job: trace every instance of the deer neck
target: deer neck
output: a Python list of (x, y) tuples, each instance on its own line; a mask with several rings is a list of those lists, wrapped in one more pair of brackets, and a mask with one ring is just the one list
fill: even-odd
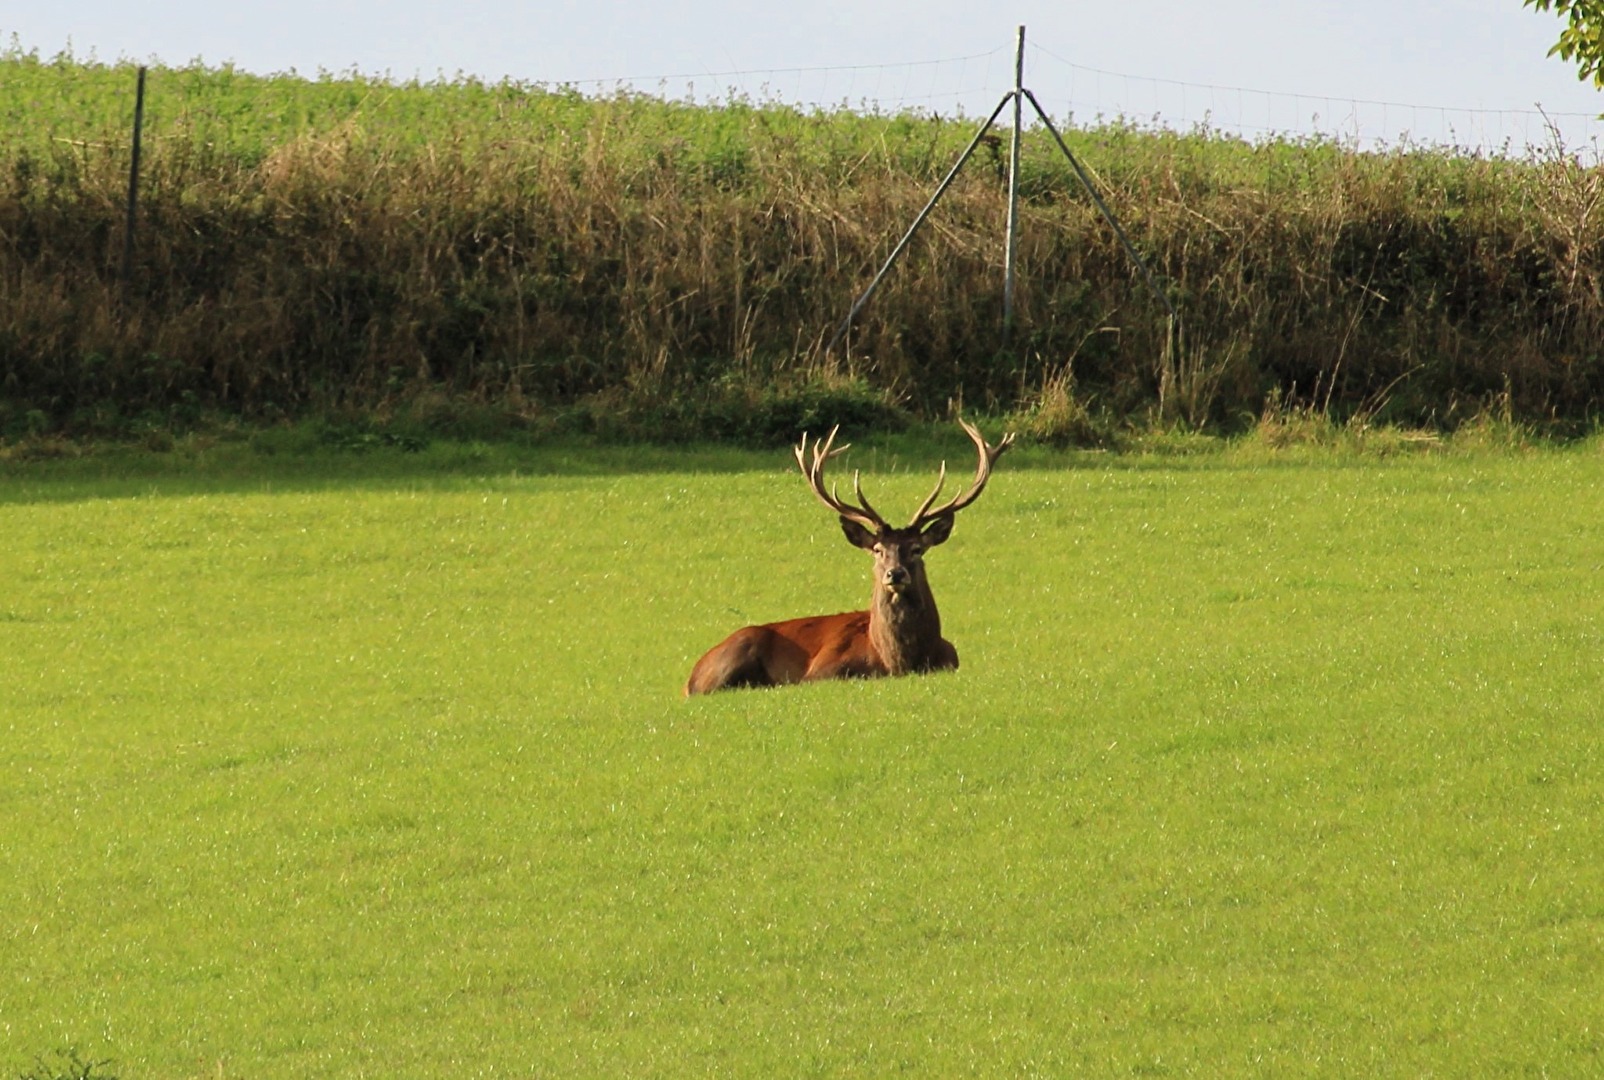
[(938, 656), (941, 639), (940, 617), (928, 583), (921, 574), (917, 580), (899, 594), (884, 586), (876, 587), (870, 611), (869, 637), (891, 675), (926, 670)]

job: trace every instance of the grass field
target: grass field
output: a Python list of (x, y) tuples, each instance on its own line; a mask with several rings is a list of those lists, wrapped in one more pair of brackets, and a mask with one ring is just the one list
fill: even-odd
[[(1600, 757), (1604, 455), (1596, 442), (1562, 450), (1378, 456), (1229, 447), (1190, 457), (1012, 455), (930, 564), (933, 586), (964, 667), (953, 675), (679, 698), (694, 657), (742, 622), (862, 606), (868, 568), (777, 453), (434, 447), (420, 454), (254, 456), (238, 448), (0, 467), (0, 734), (0, 1072), (70, 1048), (116, 1077), (863, 1075), (1598, 1075), (1604, 1068), (1604, 772)], [(938, 450), (913, 438), (854, 452), (876, 504), (903, 515), (927, 488)]]

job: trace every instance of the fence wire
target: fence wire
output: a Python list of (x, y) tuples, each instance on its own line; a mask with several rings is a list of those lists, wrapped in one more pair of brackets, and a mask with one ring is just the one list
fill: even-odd
[[(1183, 132), (1204, 131), (1254, 142), (1282, 138), (1325, 138), (1368, 150), (1410, 147), (1446, 148), (1472, 154), (1518, 156), (1559, 146), (1597, 162), (1604, 151), (1604, 122), (1594, 113), (1384, 100), (1354, 95), (1310, 94), (1227, 84), (1198, 83), (1113, 70), (1077, 63), (1046, 47), (1029, 43), (1027, 78), (1048, 111), (1065, 125), (1084, 126), (1108, 121)], [(1003, 47), (961, 56), (898, 63), (751, 69), (625, 76), (564, 83), (589, 95), (628, 91), (704, 103), (740, 100), (826, 110), (836, 109), (981, 118), (1013, 84), (1012, 50)]]

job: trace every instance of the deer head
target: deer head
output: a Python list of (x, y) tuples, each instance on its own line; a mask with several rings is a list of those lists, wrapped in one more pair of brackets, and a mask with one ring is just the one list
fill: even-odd
[(795, 449), (796, 459), (812, 493), (828, 508), (836, 513), (848, 542), (874, 555), (875, 606), (926, 608), (935, 613), (924, 568), (923, 555), (931, 548), (949, 539), (956, 514), (974, 502), (983, 491), (996, 461), (1013, 444), (1014, 434), (1007, 434), (993, 447), (971, 423), (958, 421), (977, 448), (978, 462), (974, 480), (965, 492), (936, 507), (935, 502), (945, 485), (946, 465), (943, 461), (935, 487), (920, 505), (909, 525), (899, 528), (889, 525), (862, 493), (860, 475), (855, 471), (852, 483), (856, 503), (846, 502), (823, 484), (827, 461), (849, 449), (850, 444), (833, 447), (838, 426), (821, 442), (815, 441), (810, 450), (806, 434)]

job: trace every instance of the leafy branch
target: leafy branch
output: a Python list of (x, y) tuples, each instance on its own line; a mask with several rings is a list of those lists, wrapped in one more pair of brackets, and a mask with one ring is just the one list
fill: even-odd
[(1567, 19), (1568, 24), (1548, 54), (1578, 64), (1580, 80), (1591, 81), (1597, 88), (1604, 89), (1604, 0), (1523, 0), (1524, 5), (1540, 11), (1552, 11)]

